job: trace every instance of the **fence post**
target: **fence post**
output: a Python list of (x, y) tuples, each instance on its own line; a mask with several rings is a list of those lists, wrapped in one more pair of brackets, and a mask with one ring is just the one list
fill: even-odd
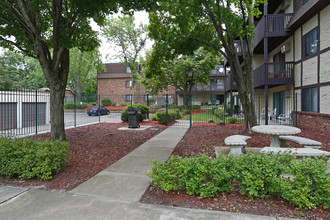
[(297, 118), (298, 120), (297, 115), (297, 92), (295, 95), (295, 110), (296, 116), (295, 125), (296, 127), (298, 123)]
[(99, 115), (98, 113), (99, 119), (99, 124), (100, 122), (101, 113), (100, 106), (100, 95), (98, 95), (98, 101)]
[(226, 117), (226, 111), (227, 107), (226, 100), (227, 102), (226, 97), (226, 92), (224, 95), (224, 117), (223, 120), (225, 125)]
[(166, 105), (166, 126), (168, 126), (168, 94), (166, 94), (166, 103), (165, 101)]
[(189, 98), (190, 110), (190, 129), (192, 126), (192, 96), (193, 95), (189, 94)]
[(35, 120), (36, 126), (35, 124), (36, 128), (35, 126), (36, 130), (36, 135), (38, 132), (38, 122), (37, 117), (38, 119), (38, 113), (37, 109), (39, 108), (37, 106), (38, 102), (38, 98), (37, 89), (36, 87), (35, 94), (35, 102), (36, 110), (35, 108), (36, 112), (36, 116), (35, 114), (36, 118), (36, 122)]
[(74, 127), (76, 127), (76, 94), (74, 94)]

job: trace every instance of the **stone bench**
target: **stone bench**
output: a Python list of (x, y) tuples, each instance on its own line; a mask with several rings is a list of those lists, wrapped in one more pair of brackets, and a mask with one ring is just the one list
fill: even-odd
[(233, 135), (228, 137), (224, 139), (224, 141), (226, 145), (227, 145), (230, 147), (230, 151), (228, 155), (232, 155), (236, 156), (242, 154), (243, 152), (243, 148), (247, 145), (246, 140), (250, 139), (252, 137), (240, 135)]
[(323, 143), (314, 140), (302, 137), (294, 136), (279, 136), (279, 138), (281, 141), (281, 146), (285, 146), (285, 141), (289, 141), (302, 145), (306, 148), (312, 148), (317, 149), (321, 148), (322, 144)]
[(330, 157), (330, 152), (324, 151), (318, 149), (308, 148), (285, 148), (269, 147), (265, 147), (259, 152), (265, 154), (273, 152), (273, 153), (278, 154), (276, 153), (280, 154), (289, 153), (290, 155), (294, 155), (298, 157), (320, 157), (325, 156), (328, 160)]

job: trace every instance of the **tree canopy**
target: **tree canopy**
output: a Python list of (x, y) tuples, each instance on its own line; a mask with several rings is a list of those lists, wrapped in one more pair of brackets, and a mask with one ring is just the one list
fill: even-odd
[(89, 51), (94, 49), (99, 44), (96, 32), (91, 29), (90, 22), (91, 17), (101, 25), (107, 14), (118, 12), (120, 7), (125, 11), (136, 9), (148, 9), (152, 2), (145, 0), (87, 0), (83, 1), (77, 0), (6, 0), (0, 2), (0, 46), (13, 50), (15, 49), (27, 55), (38, 59), (46, 79), (47, 85), (50, 89), (51, 129), (51, 139), (65, 139), (64, 120), (64, 112), (63, 107), (69, 69), (69, 49), (77, 47), (82, 51)]
[[(159, 2), (150, 15), (150, 22), (149, 29), (151, 38), (155, 40), (155, 47), (160, 48), (159, 51), (166, 51), (166, 56), (174, 56), (178, 54), (190, 54), (202, 45), (207, 46), (220, 53), (226, 58), (231, 67), (231, 73), (238, 87), (239, 95), (241, 101), (245, 112), (246, 130), (250, 131), (251, 127), (256, 124), (256, 119), (254, 107), (254, 96), (253, 79), (252, 60), (253, 50), (254, 16), (260, 16), (259, 5), (265, 2), (264, 0), (196, 0), (164, 0)], [(243, 54), (240, 60), (237, 54), (237, 45), (235, 40), (239, 40), (241, 46), (246, 45), (246, 49), (242, 48)], [(156, 63), (161, 63), (163, 53), (154, 53), (152, 60)]]

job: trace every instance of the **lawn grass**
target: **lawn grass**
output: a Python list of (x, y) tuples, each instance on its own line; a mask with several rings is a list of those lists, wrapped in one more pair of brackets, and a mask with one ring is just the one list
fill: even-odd
[[(207, 109), (207, 111), (203, 113), (193, 114), (192, 117), (192, 121), (197, 122), (208, 122), (209, 120), (213, 120), (214, 122), (218, 122), (224, 119), (221, 119), (215, 115), (213, 114), (211, 109)], [(237, 124), (244, 124), (245, 122), (245, 120), (243, 119), (238, 119), (237, 122)], [(184, 120), (190, 120), (190, 115), (186, 115), (181, 118)], [(226, 117), (225, 122), (225, 123), (229, 123), (228, 117)]]

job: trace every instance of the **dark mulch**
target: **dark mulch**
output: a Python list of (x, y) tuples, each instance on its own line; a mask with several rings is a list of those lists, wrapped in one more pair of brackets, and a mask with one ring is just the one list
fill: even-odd
[[(53, 180), (47, 181), (37, 179), (25, 180), (16, 178), (10, 179), (0, 176), (0, 184), (8, 185), (34, 187), (36, 188), (48, 190), (61, 190), (63, 191), (70, 190), (92, 177), (124, 156), (166, 128), (167, 127), (150, 123), (148, 124), (154, 127), (141, 131), (131, 131), (117, 130), (121, 127), (127, 127), (127, 124), (118, 124), (102, 123), (100, 124), (87, 126), (66, 130), (66, 135), (69, 146), (69, 150), (68, 151), (71, 157), (69, 163), (63, 165), (60, 172), (54, 176)], [(33, 139), (45, 140), (50, 138), (50, 133), (33, 136)]]
[[(156, 186), (153, 190), (148, 189), (143, 196), (140, 201), (146, 203), (193, 208), (214, 210), (272, 216), (315, 219), (330, 219), (330, 210), (323, 207), (319, 207), (311, 210), (300, 209), (283, 199), (278, 198), (274, 196), (270, 196), (267, 198), (256, 198), (252, 199), (239, 193), (239, 186), (235, 185), (235, 190), (229, 193), (221, 193), (214, 198), (200, 199), (197, 195), (189, 196), (183, 191), (178, 191), (166, 192)], [(244, 130), (244, 126), (206, 126), (200, 123), (200, 126), (193, 126), (186, 134), (184, 138), (173, 151), (173, 155), (188, 156), (197, 155), (201, 153), (208, 153), (215, 158), (214, 146), (225, 146), (224, 140), (227, 136), (235, 134), (248, 135), (253, 137), (247, 141), (249, 147), (261, 147), (269, 146), (271, 140), (270, 136), (259, 134), (247, 134)], [(310, 138), (322, 142), (322, 150), (330, 151), (330, 137), (329, 132), (324, 132), (313, 130), (302, 129), (302, 133), (299, 136)], [(288, 147), (301, 147), (298, 145), (287, 142)]]

